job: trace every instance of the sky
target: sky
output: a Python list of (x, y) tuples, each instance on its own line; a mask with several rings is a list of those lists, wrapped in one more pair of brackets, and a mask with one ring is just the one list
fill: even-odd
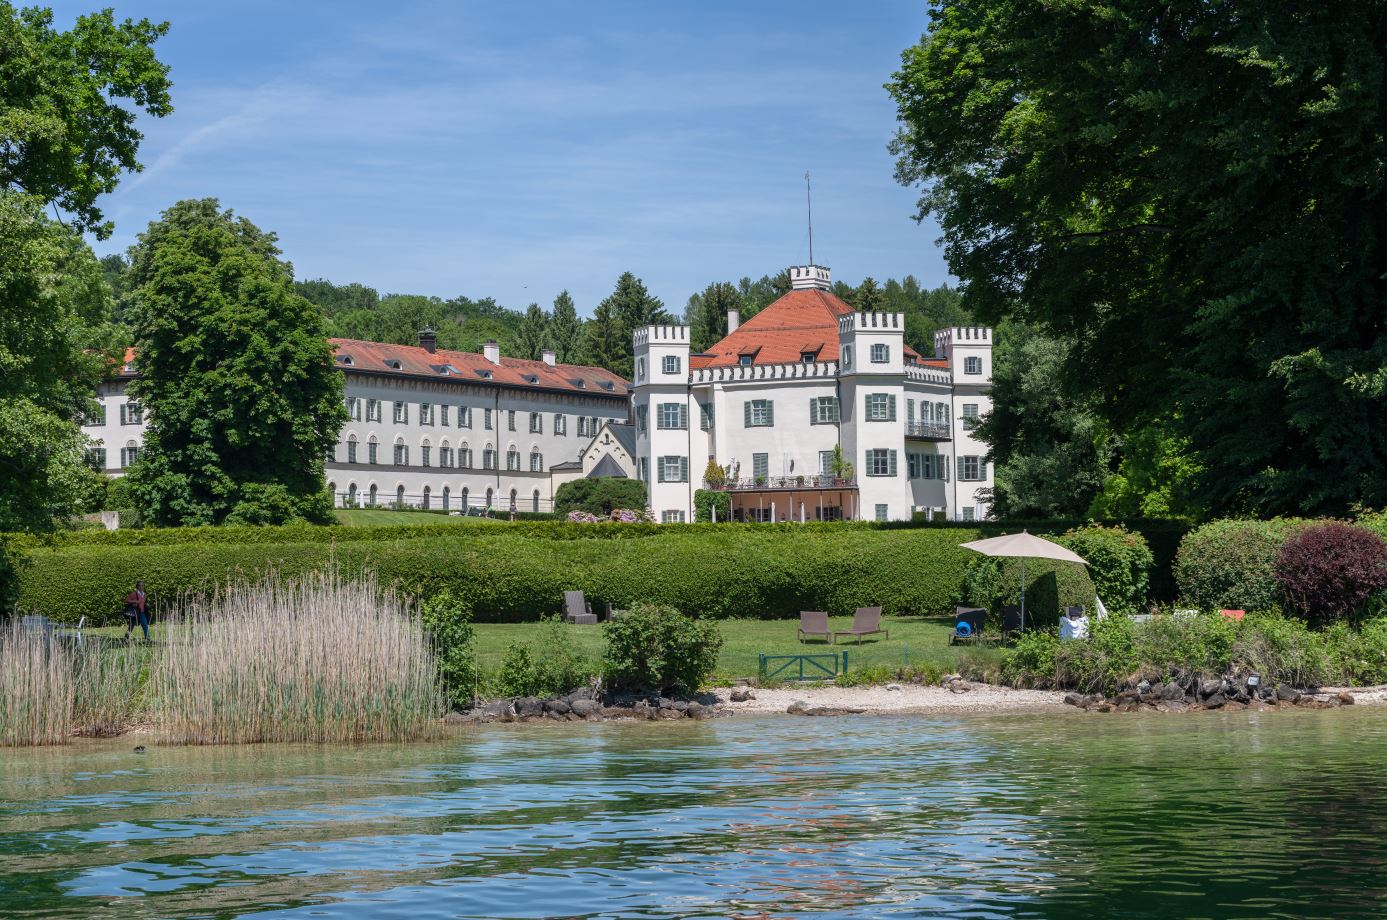
[(755, 277), (808, 261), (804, 172), (813, 174), (814, 258), (847, 283), (913, 274), (929, 287), (949, 281), (934, 224), (913, 221), (917, 191), (896, 184), (887, 145), (896, 129), (894, 104), (882, 86), (927, 25), (924, 0), (859, 0), (855, 3), (698, 0), (433, 3), (89, 0), (54, 4), (56, 25), (66, 29), (78, 14), (110, 4), (119, 16), (170, 21), (170, 32), (155, 48), (172, 73), (174, 113), (163, 119), (142, 118), (144, 172), (128, 176), (102, 203), (116, 234), (93, 244), (99, 254), (124, 250), (162, 209), (183, 198), (212, 197), (278, 236), (297, 277), (362, 283), (386, 292), (495, 298), (505, 306), (545, 305), (565, 287), (587, 315), (624, 270), (633, 272), (675, 312), (710, 281)]

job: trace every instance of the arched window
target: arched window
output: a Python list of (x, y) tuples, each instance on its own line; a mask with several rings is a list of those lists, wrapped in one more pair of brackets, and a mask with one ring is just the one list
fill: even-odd
[(486, 491), (485, 496), (485, 507), (489, 509), (492, 507), (493, 499), (493, 489), (489, 487)]
[(353, 434), (349, 436), (347, 443), (347, 463), (358, 463), (358, 443), (356, 435)]
[(473, 468), (473, 454), (468, 442), (463, 441), (458, 450), (457, 465), (463, 468)]
[(394, 446), (394, 464), (397, 466), (407, 466), (409, 463), (409, 448), (402, 436), (396, 438)]
[(446, 511), (450, 510), (450, 491), (449, 487), (445, 485), (442, 490), (441, 497), (442, 505), (442, 509)]
[(372, 507), (376, 506), (378, 492), (377, 485), (373, 483), (369, 486), (368, 505)]
[(518, 491), (514, 488), (510, 490), (508, 509), (515, 509), (517, 506)]
[(424, 438), (421, 443), (421, 454), (420, 461), (422, 466), (427, 467), (431, 466), (431, 458), (432, 446), (429, 438)]
[(127, 467), (134, 463), (138, 456), (140, 448), (134, 440), (129, 440), (126, 445), (121, 451), (121, 467)]
[(468, 509), (469, 505), (469, 489), (465, 486), (460, 493), (460, 507), (465, 514)]
[(488, 442), (484, 448), (483, 459), (483, 469), (496, 469), (496, 452), (492, 444)]
[(424, 510), (430, 510), (431, 496), (431, 487), (426, 484), (423, 489), (422, 498), (422, 506)]
[(358, 499), (358, 490), (356, 485), (354, 482), (349, 485), (347, 493), (347, 507), (356, 507)]
[(376, 436), (372, 435), (369, 438), (367, 448), (367, 463), (372, 465), (377, 464), (379, 460), (378, 455), (378, 442)]
[(333, 505), (337, 507), (338, 501), (336, 486), (334, 482), (329, 482), (328, 485), (329, 492), (333, 499)]
[(537, 488), (533, 493), (532, 502), (532, 511), (539, 514), (540, 508), (540, 493)]
[(402, 483), (396, 487), (396, 502), (397, 506), (402, 507), (404, 506), (405, 496), (405, 489)]
[(508, 447), (506, 455), (506, 469), (509, 471), (518, 471), (521, 469), (520, 460), (521, 455), (516, 445), (512, 442)]
[(439, 449), (439, 466), (443, 468), (450, 468), (454, 466), (453, 457), (453, 450), (446, 438), (441, 443)]

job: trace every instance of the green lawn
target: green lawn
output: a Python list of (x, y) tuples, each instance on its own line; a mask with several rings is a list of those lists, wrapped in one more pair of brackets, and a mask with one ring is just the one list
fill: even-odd
[[(847, 651), (849, 674), (865, 667), (911, 667), (943, 672), (954, 671), (965, 658), (990, 664), (999, 657), (995, 649), (949, 646), (948, 639), (953, 624), (945, 618), (883, 617), (883, 624), (890, 632), (890, 638), (870, 637), (859, 645), (842, 638), (836, 646), (818, 639), (802, 643), (797, 639), (798, 620), (731, 620), (719, 622), (724, 641), (715, 677), (725, 679), (756, 676), (758, 669), (758, 655), (837, 654)], [(506, 647), (513, 641), (534, 641), (538, 624), (479, 624), (476, 628), (478, 654), (484, 669), (493, 670), (499, 667)], [(596, 658), (602, 654), (604, 643), (602, 626), (565, 626), (574, 646)], [(845, 631), (851, 626), (851, 617), (832, 618), (831, 628)]]
[(334, 514), (340, 524), (353, 526), (451, 524), (467, 524), (492, 525), (502, 522), (495, 518), (489, 519), (460, 515), (456, 516), (426, 512), (383, 509), (337, 509)]

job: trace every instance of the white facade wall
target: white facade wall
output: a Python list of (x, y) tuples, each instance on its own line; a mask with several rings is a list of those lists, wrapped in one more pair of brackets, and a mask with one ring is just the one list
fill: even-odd
[(89, 457), (99, 469), (111, 476), (120, 476), (133, 459), (131, 452), (140, 450), (144, 441), (144, 425), (137, 405), (127, 395), (129, 378), (119, 378), (101, 385), (96, 398), (102, 408), (99, 416), (82, 427), (89, 441)]

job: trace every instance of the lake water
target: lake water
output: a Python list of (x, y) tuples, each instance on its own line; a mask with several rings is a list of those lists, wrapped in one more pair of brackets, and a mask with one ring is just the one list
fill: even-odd
[(315, 918), (943, 916), (988, 918), (1175, 917), (1387, 917), (1387, 708), (1325, 712), (1118, 716), (1079, 713), (845, 718), (740, 717), (703, 723), (480, 727), (434, 744), (367, 748), (282, 746), (152, 749), (140, 757), (126, 741), (0, 752), (0, 917), (217, 917)]

